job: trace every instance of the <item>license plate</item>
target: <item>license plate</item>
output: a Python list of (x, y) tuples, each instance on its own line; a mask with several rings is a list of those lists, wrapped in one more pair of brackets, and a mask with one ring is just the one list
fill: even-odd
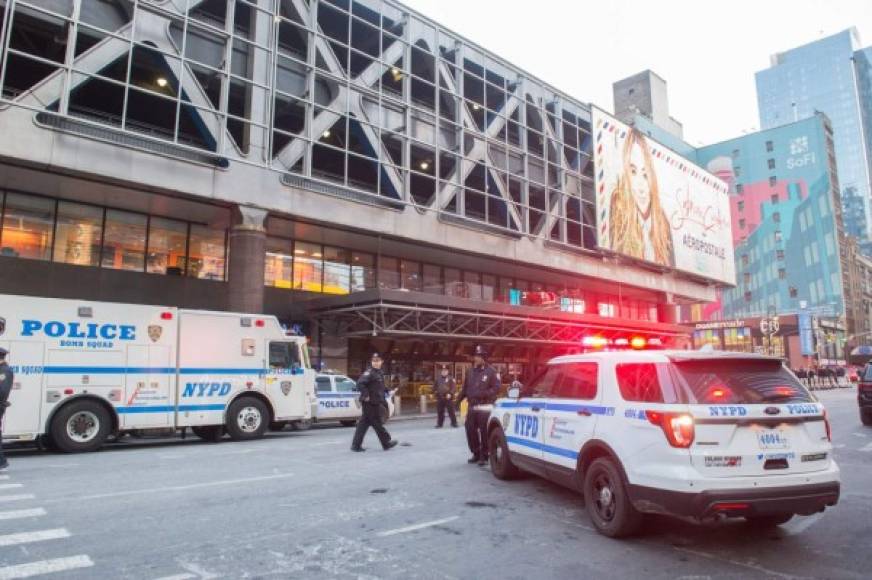
[(789, 448), (789, 441), (785, 433), (779, 430), (773, 430), (771, 431), (758, 432), (758, 440), (760, 449), (784, 449)]

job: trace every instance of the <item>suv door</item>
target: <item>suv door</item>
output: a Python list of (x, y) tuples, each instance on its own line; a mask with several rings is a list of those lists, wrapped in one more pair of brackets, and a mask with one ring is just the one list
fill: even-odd
[(579, 452), (583, 446), (594, 434), (598, 416), (604, 413), (604, 409), (598, 404), (602, 396), (598, 386), (599, 366), (597, 362), (577, 362), (560, 365), (562, 369), (557, 381), (553, 386), (544, 413), (543, 432), (543, 450), (548, 463), (575, 470)]
[(332, 377), (325, 375), (318, 375), (315, 379), (316, 396), (318, 401), (317, 419), (320, 421), (335, 419), (336, 415), (336, 411), (333, 404), (335, 400)]
[(522, 389), (522, 396), (516, 401), (504, 401), (499, 408), (501, 413), (500, 419), (503, 426), (508, 446), (511, 453), (525, 456), (535, 460), (539, 463), (544, 459), (542, 440), (542, 424), (544, 420), (544, 413), (552, 387), (558, 380), (562, 370), (562, 365), (548, 365), (541, 374)]
[(360, 394), (355, 381), (346, 376), (339, 375), (334, 377), (335, 391), (340, 408), (341, 416), (346, 419), (355, 419), (361, 416), (361, 409), (359, 399)]

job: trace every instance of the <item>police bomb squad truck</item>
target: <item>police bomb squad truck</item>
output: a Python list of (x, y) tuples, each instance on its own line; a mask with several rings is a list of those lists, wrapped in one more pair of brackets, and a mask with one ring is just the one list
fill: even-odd
[(260, 438), (267, 429), (310, 422), (315, 405), (314, 379), (305, 338), (287, 335), (274, 316), (190, 310), (166, 307), (0, 295), (0, 346), (9, 350), (8, 362), (16, 375), (9, 400), (11, 407), (4, 416), (3, 439), (23, 441), (40, 440), (65, 452), (95, 451), (110, 438), (130, 432), (160, 432), (190, 428), (198, 437), (215, 442), (227, 434), (233, 441)]

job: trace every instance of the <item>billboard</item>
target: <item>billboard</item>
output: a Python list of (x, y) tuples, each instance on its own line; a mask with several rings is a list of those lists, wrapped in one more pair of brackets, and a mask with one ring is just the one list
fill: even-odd
[(595, 183), (597, 193), (598, 245), (610, 251), (650, 263), (675, 269), (735, 286), (735, 268), (727, 185), (716, 177), (636, 130), (593, 107)]

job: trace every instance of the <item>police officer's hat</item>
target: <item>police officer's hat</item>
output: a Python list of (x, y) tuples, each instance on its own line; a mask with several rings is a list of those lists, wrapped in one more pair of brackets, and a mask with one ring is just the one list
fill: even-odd
[(2, 347), (0, 347), (0, 358), (5, 357), (8, 353), (9, 351), (6, 349)]
[(479, 356), (483, 358), (485, 358), (489, 355), (486, 349), (483, 345), (477, 345), (475, 348), (474, 352), (474, 356)]
[(374, 351), (371, 356), (371, 360), (376, 360), (374, 359), (383, 360), (379, 352), (375, 351)]
[(441, 366), (440, 364), (440, 369), (443, 370), (450, 370), (450, 368), (448, 364), (442, 364)]

